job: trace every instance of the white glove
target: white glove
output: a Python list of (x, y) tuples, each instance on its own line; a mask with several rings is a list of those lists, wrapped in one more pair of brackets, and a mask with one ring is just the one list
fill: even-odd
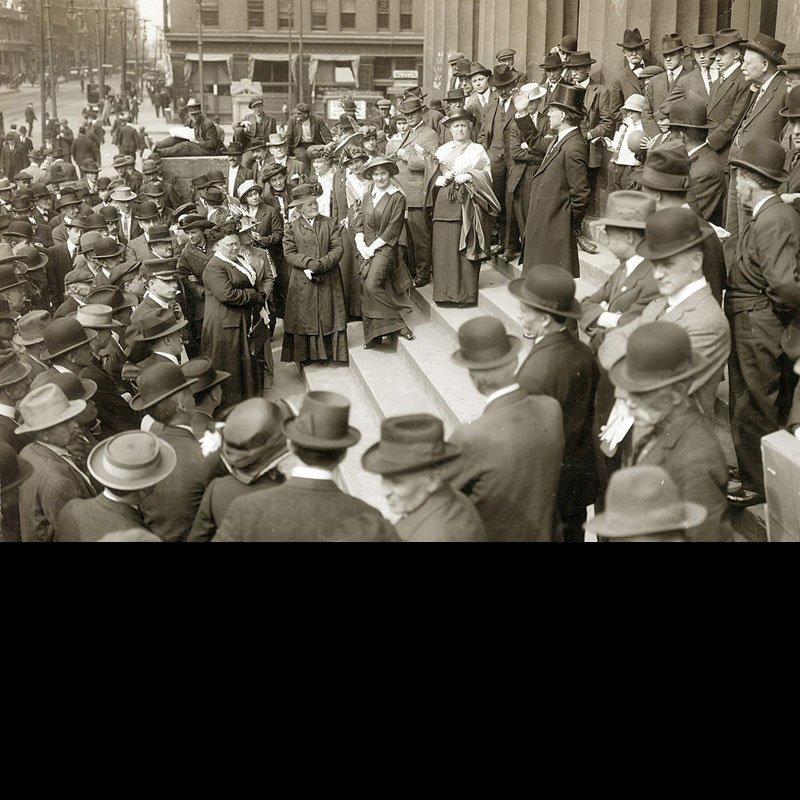
[(605, 311), (597, 317), (597, 326), (604, 328), (613, 328), (617, 327), (621, 314)]

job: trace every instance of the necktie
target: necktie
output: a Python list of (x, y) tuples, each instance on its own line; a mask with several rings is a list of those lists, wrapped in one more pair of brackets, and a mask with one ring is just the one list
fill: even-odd
[(790, 163), (790, 171), (792, 171), (800, 160), (800, 150), (798, 150), (793, 153)]
[(674, 81), (674, 75), (672, 70), (667, 70), (668, 84), (671, 86)]
[(711, 85), (709, 72), (707, 68), (703, 68), (701, 73), (704, 84), (707, 92), (710, 92)]

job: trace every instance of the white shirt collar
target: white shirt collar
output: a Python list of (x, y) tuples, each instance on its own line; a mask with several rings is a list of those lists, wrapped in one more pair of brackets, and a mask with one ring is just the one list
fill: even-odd
[(588, 88), (589, 82), (590, 82), (590, 78), (588, 75), (587, 78), (583, 81), (577, 84), (579, 86), (585, 89)]
[(297, 466), (292, 469), (292, 477), (314, 480), (319, 480), (334, 481), (333, 471), (318, 468), (314, 468), (306, 466)]
[(178, 358), (174, 355), (163, 351), (158, 351), (152, 350), (153, 353), (168, 359), (174, 363), (175, 365), (180, 366), (180, 362)]
[(752, 216), (755, 217), (763, 205), (771, 198), (777, 195), (771, 194), (759, 201), (753, 208), (752, 212)]
[(726, 69), (721, 76), (723, 80), (731, 76), (740, 66), (740, 62), (736, 61)]
[(160, 298), (155, 295), (149, 290), (147, 290), (144, 297), (149, 297), (160, 306), (163, 308), (169, 308), (169, 303), (165, 302)]
[(128, 505), (134, 509), (138, 509), (138, 506), (136, 504), (123, 500), (115, 495), (107, 488), (103, 492), (103, 496), (112, 501), (121, 504)]
[(563, 131), (559, 133), (556, 141), (559, 142), (567, 135), (573, 131), (577, 130), (577, 126), (572, 126)]
[(486, 399), (486, 407), (492, 402), (497, 399), (513, 392), (520, 388), (519, 383), (515, 383), (501, 389), (497, 390), (489, 395)]
[(702, 144), (695, 147), (688, 151), (688, 156), (690, 157), (696, 152), (708, 143), (706, 141), (702, 143)]
[(758, 90), (759, 96), (764, 93), (771, 83), (779, 74), (778, 72), (774, 72), (761, 86)]
[(703, 277), (688, 284), (673, 295), (667, 298), (668, 306), (672, 308), (678, 305), (703, 287), (707, 285), (707, 280)]
[(629, 277), (633, 272), (644, 260), (644, 258), (638, 255), (635, 255), (626, 260), (625, 267), (626, 277)]
[(53, 368), (57, 371), (61, 373), (71, 373), (71, 370), (68, 369), (62, 366), (57, 364), (52, 364)]
[(0, 415), (4, 416), (13, 420), (16, 420), (16, 411), (15, 407), (0, 403)]

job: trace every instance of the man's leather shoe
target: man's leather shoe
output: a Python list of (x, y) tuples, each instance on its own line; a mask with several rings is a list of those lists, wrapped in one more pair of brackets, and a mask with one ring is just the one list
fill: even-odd
[(597, 246), (592, 242), (586, 238), (582, 233), (576, 237), (577, 244), (580, 249), (587, 253), (592, 254), (596, 254), (598, 250)]
[(510, 262), (517, 258), (520, 252), (510, 249), (506, 249), (500, 254), (499, 258), (507, 262)]
[(503, 245), (499, 244), (493, 244), (490, 249), (491, 255), (499, 255), (504, 250)]
[(727, 500), (730, 505), (737, 508), (744, 508), (764, 503), (766, 499), (764, 494), (748, 490), (742, 487), (736, 492), (726, 494)]
[(413, 285), (418, 288), (425, 286), (429, 283), (429, 279), (419, 278), (421, 277), (417, 277), (413, 279)]

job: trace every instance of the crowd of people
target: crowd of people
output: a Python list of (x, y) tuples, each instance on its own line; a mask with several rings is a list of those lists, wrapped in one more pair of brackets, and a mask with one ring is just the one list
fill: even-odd
[[(800, 429), (795, 362), (800, 356), (800, 64), (785, 64), (783, 43), (761, 32), (747, 40), (731, 29), (696, 36), (687, 46), (675, 33), (664, 37), (657, 65), (638, 28), (621, 37), (622, 68), (603, 85), (592, 76), (593, 58), (568, 36), (543, 59), (540, 82), (517, 70), (514, 50), (500, 50), (491, 68), (453, 52), (442, 102), (413, 86), (399, 101), (381, 100), (365, 119), (349, 98), (334, 129), (302, 102), (284, 127), (254, 98), (226, 147), (224, 130), (191, 98), (185, 106), (189, 131), (152, 142), (125, 107), (110, 125), (89, 110), (77, 135), (60, 119), (47, 148), (35, 149), (26, 130), (9, 132), (0, 157), (0, 477), (3, 541), (583, 541), (587, 530), (603, 541), (731, 541), (730, 509), (764, 502), (760, 439), (779, 428)], [(391, 518), (339, 489), (333, 473), (360, 438), (347, 398), (324, 390), (278, 401), (263, 399), (274, 379), (273, 339), (282, 320), (281, 361), (304, 365), (348, 362), (348, 324), (362, 324), (365, 349), (380, 349), (394, 337), (415, 338), (409, 323), (410, 291), (432, 282), (433, 303), (461, 307), (477, 305), (480, 268), (492, 256), (521, 265), (521, 277), (508, 283), (530, 351), (493, 316), (475, 316), (460, 326), (454, 359), (487, 402), (481, 417), (446, 436), (442, 419), (418, 412), (383, 420), (380, 438), (362, 454), (362, 469), (379, 475)], [(576, 300), (579, 251), (598, 252), (584, 219), (600, 214), (603, 243), (620, 265), (593, 295)], [(735, 466), (728, 464), (714, 429), (715, 401), (727, 366)], [(106, 126), (116, 147), (112, 178), (99, 176)], [(163, 160), (178, 157), (195, 166), (189, 182), (178, 180)], [(208, 168), (202, 156), (225, 155), (228, 172)]]

